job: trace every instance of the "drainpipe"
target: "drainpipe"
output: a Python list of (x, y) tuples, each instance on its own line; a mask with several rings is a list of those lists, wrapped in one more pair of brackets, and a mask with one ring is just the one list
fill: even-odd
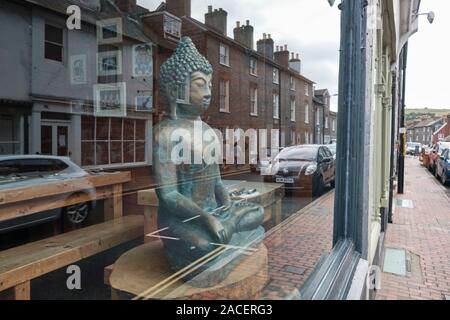
[[(401, 58), (402, 62), (401, 66), (402, 74), (402, 86), (401, 91), (402, 89), (400, 116), (400, 127), (401, 129), (405, 128), (405, 109), (406, 79), (406, 66), (407, 62), (406, 60), (408, 49), (408, 43), (406, 43), (403, 49)], [(398, 194), (404, 194), (405, 157), (405, 152), (406, 144), (405, 146), (406, 138), (406, 132), (400, 132), (400, 142), (399, 163), (398, 186)]]
[(393, 200), (395, 172), (394, 173), (395, 159), (395, 151), (396, 127), (397, 129), (396, 123), (398, 106), (396, 105), (397, 101), (397, 78), (395, 74), (392, 77), (392, 112), (391, 135), (391, 146), (390, 169), (390, 174), (389, 197), (389, 201), (388, 218), (384, 214), (382, 217), (382, 232), (387, 232), (388, 223), (392, 223), (393, 219)]

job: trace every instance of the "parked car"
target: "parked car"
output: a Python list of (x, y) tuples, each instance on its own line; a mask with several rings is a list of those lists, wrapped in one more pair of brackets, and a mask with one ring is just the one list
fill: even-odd
[(437, 160), (436, 165), (435, 176), (441, 181), (443, 185), (445, 185), (450, 182), (450, 149), (445, 149), (442, 154), (440, 158)]
[[(257, 163), (255, 164), (250, 163), (250, 168), (252, 173), (259, 173), (262, 175), (266, 175), (267, 170), (270, 166), (271, 163), (273, 159), (279, 152), (283, 150), (283, 148), (276, 149), (272, 150), (271, 148), (267, 148), (265, 152), (266, 152), (266, 157), (261, 157), (261, 153), (258, 153), (256, 157), (257, 159)], [(276, 155), (275, 154), (277, 150), (279, 150)]]
[[(40, 187), (51, 182), (66, 181), (70, 179), (81, 178), (89, 176), (89, 173), (78, 166), (68, 158), (62, 157), (43, 156), (35, 155), (30, 156), (24, 155), (16, 156), (0, 156), (0, 192), (6, 190), (33, 186)], [(0, 222), (0, 234), (57, 220), (66, 217), (70, 224), (78, 225), (84, 222), (95, 207), (96, 203), (95, 188), (86, 181), (86, 184), (78, 194), (82, 193), (87, 194), (91, 201), (69, 206), (62, 208), (33, 214)]]
[(410, 142), (408, 143), (407, 144), (406, 153), (409, 155), (415, 155), (417, 147), (419, 147), (419, 153), (421, 152), (422, 146), (420, 143)]
[(335, 186), (335, 161), (331, 152), (327, 146), (315, 145), (301, 145), (284, 149), (280, 153), (274, 160), (269, 168), (271, 175), (265, 177), (266, 182), (284, 183), (286, 189), (294, 191), (302, 191), (308, 188), (308, 186), (312, 188), (312, 197), (320, 196), (323, 192), (326, 185), (329, 184), (333, 187)]
[(439, 160), (444, 150), (450, 148), (450, 142), (438, 142), (433, 148), (431, 151), (429, 158), (428, 169), (434, 174), (436, 174), (436, 169), (437, 163)]
[(337, 148), (337, 144), (329, 144), (331, 145), (327, 145), (328, 149), (330, 150), (332, 154), (334, 159), (336, 160)]

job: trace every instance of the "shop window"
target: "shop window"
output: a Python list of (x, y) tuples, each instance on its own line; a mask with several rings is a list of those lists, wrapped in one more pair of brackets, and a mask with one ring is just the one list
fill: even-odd
[[(146, 124), (145, 120), (126, 119), (116, 118), (95, 118), (85, 116), (82, 120), (82, 166), (97, 166), (122, 165), (140, 163), (145, 163), (146, 159), (146, 145), (145, 140)], [(92, 126), (95, 128), (93, 131)]]
[(16, 154), (20, 153), (21, 143), (19, 133), (20, 128), (18, 119), (13, 116), (5, 115), (0, 115), (0, 155)]

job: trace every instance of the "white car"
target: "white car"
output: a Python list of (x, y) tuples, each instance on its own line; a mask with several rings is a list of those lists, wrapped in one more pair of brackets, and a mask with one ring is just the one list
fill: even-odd
[[(0, 191), (32, 186), (39, 186), (53, 182), (69, 180), (89, 176), (90, 174), (71, 161), (69, 158), (37, 155), (14, 155), (10, 156), (0, 156)], [(83, 193), (88, 195), (91, 201), (45, 212), (41, 212), (0, 222), (0, 234), (57, 220), (66, 215), (69, 222), (73, 224), (80, 224), (84, 222), (90, 213), (95, 207), (96, 203), (95, 188), (86, 181), (86, 186), (77, 194)]]

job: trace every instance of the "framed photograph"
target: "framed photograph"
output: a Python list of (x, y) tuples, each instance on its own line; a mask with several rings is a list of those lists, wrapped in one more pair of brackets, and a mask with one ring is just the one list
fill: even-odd
[(108, 44), (121, 43), (123, 38), (122, 37), (123, 28), (122, 25), (122, 18), (112, 18), (108, 19), (97, 21), (97, 40), (99, 44)]
[(98, 84), (94, 85), (94, 115), (98, 117), (126, 117), (127, 113), (126, 98), (126, 82), (111, 84)]
[(133, 77), (153, 77), (153, 50), (151, 42), (146, 44), (141, 44), (133, 46)]
[(87, 58), (85, 54), (81, 54), (79, 55), (74, 55), (70, 57), (70, 72), (71, 84), (73, 85), (77, 85), (86, 84), (87, 82)]
[(152, 112), (153, 110), (153, 100), (152, 96), (146, 95), (148, 96), (136, 96), (135, 100), (136, 104), (136, 111), (143, 112)]
[(97, 72), (98, 76), (105, 76), (118, 75), (122, 74), (122, 56), (121, 51), (109, 51), (105, 52), (101, 52), (97, 53)]

